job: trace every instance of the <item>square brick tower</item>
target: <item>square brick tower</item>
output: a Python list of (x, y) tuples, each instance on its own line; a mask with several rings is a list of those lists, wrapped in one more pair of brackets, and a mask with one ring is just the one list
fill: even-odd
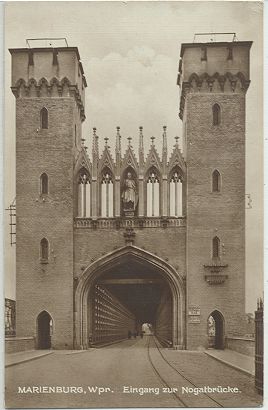
[(187, 332), (187, 349), (195, 349), (206, 344), (208, 329), (208, 318), (212, 316), (216, 327), (216, 347), (222, 348), (224, 344), (223, 336), (244, 334), (243, 328), (245, 309), (245, 98), (249, 83), (249, 53), (252, 42), (217, 42), (213, 43), (200, 43), (182, 44), (178, 83), (181, 87), (180, 116), (183, 122), (184, 153), (187, 164), (187, 232), (186, 236), (187, 302), (186, 314)]
[[(17, 214), (16, 293), (17, 313), (16, 324), (17, 336), (36, 336), (41, 339), (42, 335), (37, 332), (39, 320), (39, 333), (47, 332), (47, 326), (51, 327), (50, 331), (53, 335), (53, 345), (59, 348), (73, 348), (73, 219), (74, 215), (73, 196), (73, 173), (74, 161), (80, 141), (81, 124), (84, 119), (84, 90), (86, 83), (77, 48), (63, 48), (53, 48), (11, 49), (12, 61), (12, 90), (16, 98), (16, 182)], [(46, 348), (50, 345), (38, 347)]]

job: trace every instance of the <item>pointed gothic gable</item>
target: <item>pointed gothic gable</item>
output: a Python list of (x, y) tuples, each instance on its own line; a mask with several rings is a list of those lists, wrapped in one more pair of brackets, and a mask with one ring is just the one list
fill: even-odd
[(186, 169), (186, 164), (182, 155), (181, 151), (177, 145), (174, 148), (172, 153), (171, 154), (170, 159), (168, 165), (168, 170), (170, 173), (175, 166), (179, 166), (185, 175)]
[(129, 166), (133, 168), (136, 172), (138, 175), (138, 170), (139, 168), (137, 160), (134, 152), (132, 147), (128, 146), (127, 150), (126, 151), (122, 162), (122, 166), (121, 168), (123, 171)]
[(145, 174), (153, 165), (161, 174), (162, 170), (162, 164), (158, 153), (154, 145), (151, 145), (150, 149), (145, 162)]
[(88, 170), (89, 174), (92, 175), (92, 165), (90, 160), (85, 149), (83, 148), (82, 148), (75, 160), (74, 171), (74, 176), (75, 178), (81, 168), (86, 168), (84, 169)]
[(99, 172), (101, 173), (104, 168), (107, 167), (111, 170), (114, 175), (115, 173), (115, 164), (109, 149), (106, 145), (105, 147), (102, 154), (102, 155), (100, 159), (99, 166)]

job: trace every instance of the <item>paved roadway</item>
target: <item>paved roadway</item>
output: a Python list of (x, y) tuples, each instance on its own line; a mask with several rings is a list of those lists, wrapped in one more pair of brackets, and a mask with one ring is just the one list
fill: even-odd
[[(100, 349), (93, 349), (88, 351), (71, 354), (65, 351), (56, 351), (52, 354), (29, 362), (16, 365), (6, 369), (6, 408), (67, 408), (156, 407), (254, 407), (260, 406), (261, 398), (255, 391), (253, 378), (216, 361), (201, 352), (178, 351), (169, 349), (158, 349), (154, 338), (149, 336), (135, 340), (129, 340)], [(206, 386), (214, 387), (218, 386), (236, 388), (240, 392), (234, 393), (212, 393), (195, 395), (193, 388)], [(66, 393), (54, 393), (40, 392), (40, 386), (58, 386), (59, 391), (64, 387)], [(134, 387), (140, 391), (132, 391)], [(24, 392), (18, 393), (19, 388)], [(188, 386), (188, 393), (184, 391)], [(35, 386), (35, 393), (32, 392)], [(103, 392), (106, 387), (107, 391)]]

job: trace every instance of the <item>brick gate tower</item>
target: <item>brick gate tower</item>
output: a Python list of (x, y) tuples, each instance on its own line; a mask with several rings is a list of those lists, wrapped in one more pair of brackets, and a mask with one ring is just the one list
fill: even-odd
[[(236, 335), (244, 333), (245, 301), (245, 98), (249, 83), (249, 52), (252, 42), (215, 42), (217, 43), (182, 44), (178, 83), (181, 87), (180, 116), (183, 122), (184, 155), (187, 163), (187, 227), (186, 242), (187, 296), (188, 314), (195, 305), (200, 311), (200, 324), (194, 316), (188, 316), (187, 325), (187, 348), (190, 349), (205, 345), (207, 334), (207, 320), (211, 314), (216, 323), (220, 339), (222, 334)], [(218, 341), (220, 347), (224, 340)]]
[(16, 98), (16, 205), (17, 209), (16, 272), (17, 336), (37, 336), (37, 323), (39, 314), (43, 315), (46, 322), (46, 314), (53, 315), (55, 326), (53, 332), (54, 344), (61, 348), (71, 348), (73, 344), (73, 221), (74, 214), (73, 203), (74, 178), (73, 174), (74, 162), (78, 152), (81, 134), (81, 124), (84, 119), (84, 90), (86, 83), (77, 48), (64, 48), (14, 49), (10, 50), (12, 57), (12, 90)]
[(87, 153), (81, 133), (81, 125), (84, 120), (84, 93), (86, 82), (78, 51), (76, 47), (12, 49), (12, 91), (16, 98), (16, 159), (17, 249), (16, 262), (17, 336), (35, 336), (37, 348), (79, 349), (126, 338), (129, 332), (140, 332), (144, 324), (149, 324), (164, 345), (190, 349), (212, 346), (223, 349), (226, 336), (242, 335), (245, 309), (245, 97), (249, 82), (249, 52), (252, 42), (215, 42), (182, 44), (178, 83), (181, 88), (180, 117), (183, 122), (183, 153), (179, 147), (177, 137), (169, 157), (167, 147), (167, 126), (161, 131), (162, 151), (160, 156), (153, 137), (147, 156), (143, 147), (144, 133), (140, 125), (137, 135), (139, 142), (138, 156), (134, 151), (130, 139), (125, 154), (121, 148), (121, 131), (118, 126), (115, 132), (115, 152), (113, 156), (106, 137), (103, 152), (99, 152), (98, 130), (93, 129), (91, 159)]

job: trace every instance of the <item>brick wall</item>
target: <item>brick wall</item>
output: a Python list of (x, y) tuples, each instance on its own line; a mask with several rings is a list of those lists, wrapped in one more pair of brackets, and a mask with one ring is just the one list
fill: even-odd
[[(245, 96), (241, 94), (215, 94), (189, 93), (186, 100), (187, 148), (187, 287), (188, 305), (198, 305), (201, 309), (201, 323), (187, 324), (187, 349), (194, 349), (207, 344), (207, 319), (210, 313), (215, 309), (219, 310), (225, 318), (225, 333), (244, 334), (245, 294), (245, 191), (245, 131), (244, 127), (245, 109)], [(204, 274), (210, 272), (202, 266), (212, 260), (212, 240), (214, 236), (218, 236), (221, 242), (220, 254), (222, 262), (229, 264), (222, 273), (228, 275), (228, 279), (220, 285), (210, 285), (205, 281)], [(214, 169), (218, 169), (221, 175), (222, 184), (221, 192), (212, 193), (212, 183), (211, 176)], [(212, 126), (212, 105), (217, 102), (220, 106), (222, 122), (219, 126)]]
[(16, 337), (12, 338), (6, 338), (5, 341), (5, 353), (14, 353), (22, 351), (30, 350), (34, 350), (35, 348), (35, 338), (33, 337), (27, 337), (29, 338), (24, 337), (18, 338), (19, 337)]
[(251, 338), (235, 337), (230, 337), (230, 336), (226, 338), (226, 348), (230, 349), (249, 356), (254, 356), (255, 354), (255, 339)]
[[(17, 336), (37, 336), (37, 316), (43, 310), (47, 310), (53, 320), (53, 327), (52, 346), (59, 348), (72, 348), (73, 338), (73, 196), (73, 171), (74, 137), (73, 127), (76, 111), (75, 101), (71, 98), (17, 98), (16, 171), (17, 223), (17, 286), (16, 290), (17, 300)], [(49, 243), (49, 259), (47, 264), (40, 263), (40, 241), (45, 236)], [(48, 109), (49, 121), (49, 128), (37, 131), (40, 126), (40, 110), (44, 106)], [(40, 176), (43, 172), (47, 173), (49, 180), (49, 190), (48, 195), (40, 196)]]
[[(136, 234), (135, 238), (134, 245), (158, 256), (173, 266), (181, 275), (185, 275), (185, 227), (177, 228), (147, 228), (135, 230)], [(99, 229), (95, 230), (89, 229), (75, 229), (74, 236), (74, 272), (75, 276), (79, 277), (84, 269), (93, 262), (108, 253), (113, 251), (118, 248), (125, 246), (124, 230), (104, 230)]]

